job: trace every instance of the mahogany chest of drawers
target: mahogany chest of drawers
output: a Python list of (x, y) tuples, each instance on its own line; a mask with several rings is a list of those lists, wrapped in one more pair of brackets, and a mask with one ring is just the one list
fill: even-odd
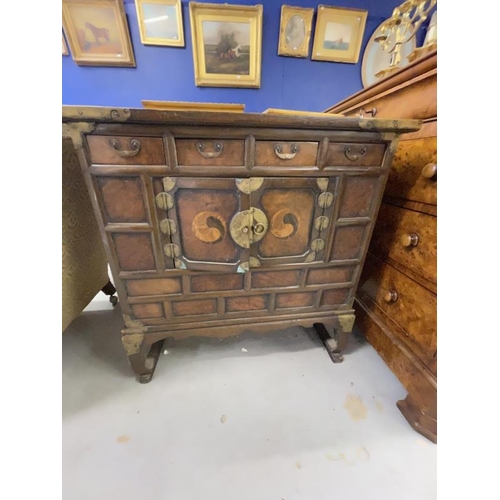
[(398, 402), (398, 406), (413, 427), (431, 440), (437, 441), (437, 273), (436, 269), (437, 247), (437, 52), (433, 52), (389, 77), (348, 98), (330, 109), (331, 113), (343, 113), (347, 116), (375, 116), (379, 118), (418, 118), (423, 122), (420, 130), (402, 137), (395, 155), (356, 297), (357, 324), (408, 390), (406, 399)]
[(122, 340), (132, 367), (141, 383), (151, 380), (163, 339), (202, 335), (217, 336), (235, 335), (245, 330), (266, 331), (295, 325), (316, 326), (333, 361), (339, 361), (354, 321), (353, 299), (399, 134), (419, 130), (418, 120), (385, 120), (336, 117), (276, 116), (272, 115), (158, 111), (160, 110), (63, 107), (63, 133), (73, 139), (103, 238), (124, 318)]

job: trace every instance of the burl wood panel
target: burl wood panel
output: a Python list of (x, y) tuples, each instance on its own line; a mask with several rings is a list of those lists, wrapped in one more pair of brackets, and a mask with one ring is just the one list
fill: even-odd
[[(382, 204), (379, 213), (374, 231), (369, 251), (384, 261), (389, 257), (400, 263), (419, 275), (437, 285), (437, 218), (432, 216), (390, 205)], [(401, 236), (413, 234), (418, 235), (418, 241), (416, 246), (405, 247), (401, 242)]]
[(383, 144), (370, 144), (348, 143), (330, 143), (328, 146), (325, 165), (326, 167), (333, 166), (361, 166), (365, 167), (376, 166), (381, 166), (384, 156), (386, 146)]
[(268, 308), (267, 303), (268, 296), (261, 295), (263, 296), (234, 297), (226, 299), (226, 310), (229, 312), (245, 311), (260, 310), (264, 310)]
[(385, 195), (433, 205), (437, 205), (437, 178), (429, 179), (422, 176), (422, 169), (429, 163), (433, 163), (437, 164), (437, 137), (429, 137), (425, 138), (403, 141), (400, 142), (395, 154), (389, 174), (388, 182), (385, 191)]
[[(162, 138), (138, 137), (88, 135), (87, 140), (91, 156), (92, 163), (97, 164), (108, 164), (127, 165), (131, 164), (152, 165), (165, 165), (166, 161), (164, 151)], [(134, 140), (140, 142), (140, 149), (137, 155), (133, 156), (121, 156), (118, 151), (113, 148), (110, 143), (111, 139), (117, 141), (118, 148), (123, 151), (134, 151), (130, 141)]]
[(364, 217), (370, 215), (371, 207), (379, 180), (377, 177), (347, 177), (342, 198), (342, 202), (339, 213), (339, 218)]
[(330, 290), (324, 290), (321, 297), (320, 306), (336, 305), (344, 304), (347, 300), (349, 291), (348, 289), (334, 289)]
[[(315, 166), (317, 163), (318, 142), (294, 142), (272, 141), (256, 141), (255, 152), (255, 166)], [(292, 154), (292, 147), (295, 143), (299, 149), (293, 157), (288, 159), (281, 159), (275, 151), (276, 146), (280, 146), (281, 150), (280, 154)]]
[(172, 302), (172, 310), (174, 315), (177, 316), (198, 315), (205, 314), (213, 314), (217, 312), (217, 305), (215, 299), (203, 299), (205, 300), (178, 301)]
[(299, 286), (300, 270), (292, 270), (288, 271), (268, 271), (264, 272), (260, 271), (251, 271), (251, 280), (252, 288), (263, 288), (288, 287)]
[(354, 259), (359, 257), (365, 230), (365, 226), (343, 226), (335, 228), (334, 240), (330, 257), (330, 261), (348, 259)]
[(195, 293), (198, 292), (221, 291), (234, 290), (243, 290), (244, 275), (240, 274), (227, 274), (201, 275), (196, 275), (191, 277), (191, 292)]
[(377, 317), (370, 311), (357, 299), (354, 304), (356, 315), (356, 324), (370, 343), (374, 347), (418, 404), (421, 411), (434, 418), (437, 416), (437, 396), (436, 377), (432, 375), (419, 359), (404, 345), (395, 333), (384, 325), (383, 320)]
[(329, 284), (342, 283), (346, 283), (351, 281), (353, 276), (354, 267), (332, 267), (334, 268), (311, 269), (308, 274), (307, 281), (307, 285)]
[(160, 318), (164, 317), (164, 313), (162, 305), (158, 303), (151, 303), (147, 304), (137, 304), (131, 305), (131, 307), (133, 314), (136, 318), (143, 319)]
[[(437, 335), (436, 312), (437, 302), (436, 295), (412, 280), (388, 264), (381, 261), (369, 253), (360, 280), (360, 289), (368, 295), (395, 323), (431, 357), (435, 354), (437, 346)], [(386, 302), (385, 295), (389, 292), (397, 292), (397, 299), (392, 302)]]
[(316, 294), (315, 292), (301, 292), (297, 293), (277, 294), (275, 303), (276, 307), (280, 309), (289, 308), (310, 307), (314, 305), (314, 301)]
[[(202, 139), (198, 140), (186, 139), (176, 139), (176, 143), (177, 159), (178, 165), (193, 166), (243, 166), (245, 163), (244, 144), (244, 140), (234, 140)], [(222, 143), (222, 150), (219, 155), (211, 158), (205, 158), (197, 148), (198, 142), (203, 144), (203, 152), (208, 154), (217, 153), (214, 149), (214, 143)]]
[(259, 255), (267, 258), (285, 256), (296, 256), (304, 254), (309, 249), (311, 231), (315, 205), (315, 192), (311, 189), (266, 189), (261, 198), (261, 204), (269, 222), (269, 228), (266, 234), (259, 244), (258, 249)]
[(176, 202), (177, 214), (179, 221), (183, 255), (189, 260), (213, 262), (236, 262), (240, 254), (240, 249), (234, 242), (229, 233), (231, 219), (239, 208), (239, 198), (235, 192), (221, 190), (195, 189), (187, 189), (181, 188), (176, 193)]
[(119, 267), (124, 271), (147, 270), (155, 270), (155, 264), (151, 239), (150, 234), (136, 234), (114, 233), (113, 239), (118, 259)]
[(159, 279), (141, 279), (127, 280), (126, 285), (129, 296), (138, 296), (161, 295), (181, 292), (181, 283), (180, 278), (163, 278)]
[(107, 222), (117, 223), (134, 222), (147, 222), (147, 219), (140, 179), (136, 177), (124, 178), (102, 177), (98, 177), (97, 182), (101, 191), (104, 204), (104, 212)]

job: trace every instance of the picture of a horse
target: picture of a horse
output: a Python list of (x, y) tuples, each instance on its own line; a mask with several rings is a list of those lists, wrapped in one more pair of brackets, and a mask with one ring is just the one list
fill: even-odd
[(250, 75), (250, 23), (246, 23), (207, 21), (203, 21), (203, 35), (206, 73), (214, 74)]
[(116, 11), (111, 7), (102, 6), (96, 7), (89, 5), (70, 5), (69, 12), (75, 28), (79, 47), (82, 53), (87, 54), (111, 54), (115, 56), (123, 53), (123, 48), (120, 37), (120, 28), (116, 15)]

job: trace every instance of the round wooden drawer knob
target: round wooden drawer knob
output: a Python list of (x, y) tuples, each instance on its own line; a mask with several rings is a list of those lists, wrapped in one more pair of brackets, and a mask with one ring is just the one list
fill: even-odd
[(387, 291), (384, 295), (383, 298), (386, 303), (393, 303), (398, 300), (398, 295), (396, 291), (392, 290), (391, 291)]
[(419, 236), (415, 233), (406, 233), (401, 236), (400, 242), (403, 247), (408, 248), (414, 247), (418, 244), (419, 240)]
[(437, 164), (432, 163), (428, 163), (422, 170), (422, 176), (427, 179), (432, 179), (436, 177), (437, 177)]

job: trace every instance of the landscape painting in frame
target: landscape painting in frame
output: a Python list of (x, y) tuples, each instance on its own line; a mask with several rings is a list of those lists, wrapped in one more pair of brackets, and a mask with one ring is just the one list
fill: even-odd
[(367, 10), (339, 8), (320, 5), (318, 11), (313, 48), (312, 60), (352, 63), (358, 63), (361, 45), (365, 28), (367, 16)]
[(62, 8), (63, 26), (73, 59), (78, 65), (101, 66), (128, 66), (135, 67), (135, 61), (122, 0), (62, 0)]
[(183, 47), (185, 46), (183, 29), (181, 0), (135, 0), (137, 14), (142, 44), (148, 45), (173, 46)]
[(201, 86), (224, 87), (260, 87), (261, 53), (262, 23), (262, 5), (246, 6), (214, 4), (206, 4), (190, 2), (190, 17), (193, 47), (193, 55), (196, 85)]
[(301, 57), (306, 58), (309, 54), (309, 47), (314, 9), (310, 8), (291, 7), (283, 4), (281, 11), (280, 30), (278, 49), (278, 55), (283, 56)]

